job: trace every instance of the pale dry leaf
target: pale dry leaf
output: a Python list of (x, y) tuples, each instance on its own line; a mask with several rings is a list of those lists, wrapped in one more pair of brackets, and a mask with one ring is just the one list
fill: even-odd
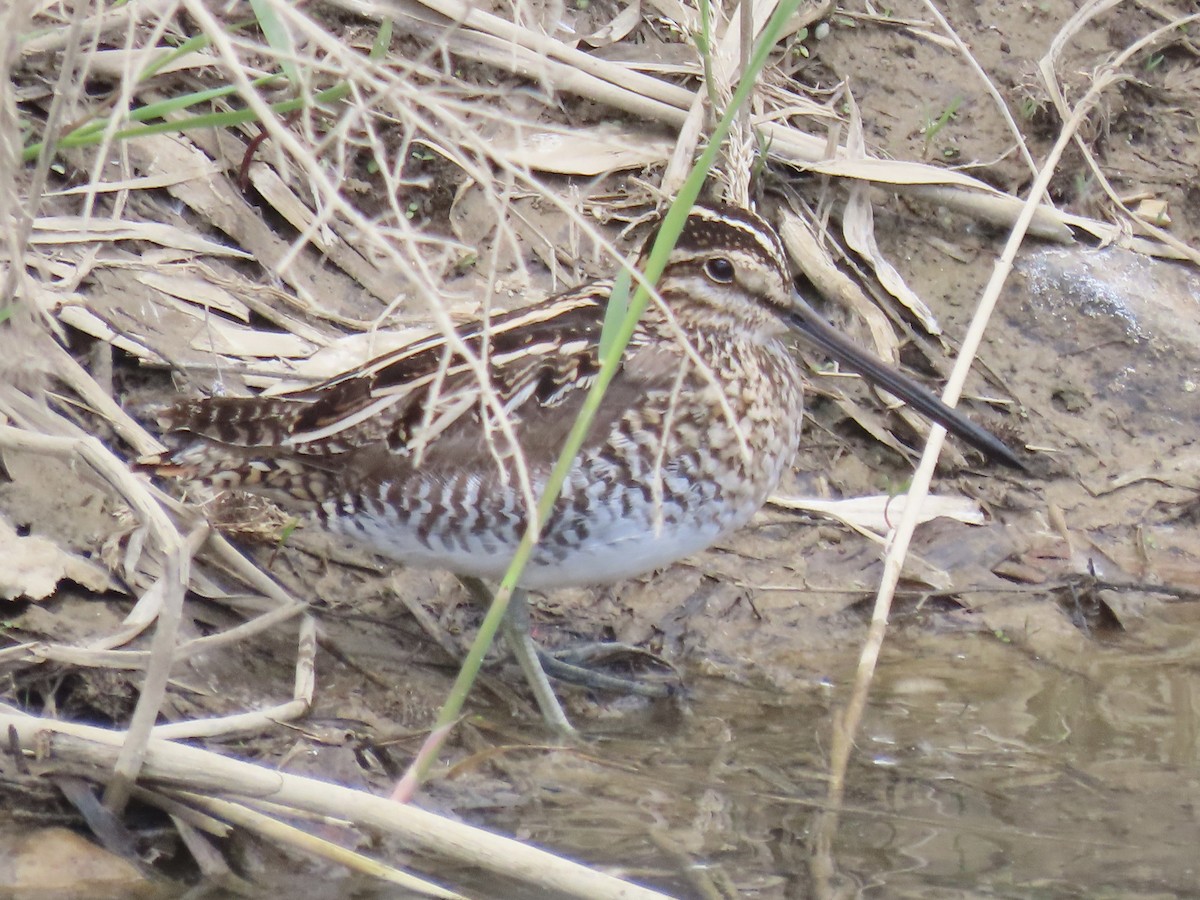
[(862, 158), (841, 158), (799, 165), (798, 168), (831, 176), (880, 184), (890, 184), (900, 186), (930, 185), (959, 187), (988, 196), (1001, 197), (1006, 196), (982, 182), (963, 173), (913, 161)]
[(251, 259), (250, 254), (231, 246), (204, 239), (194, 232), (161, 223), (146, 222), (114, 221), (94, 217), (88, 218), (77, 216), (46, 216), (36, 219), (29, 242), (38, 246), (84, 243), (107, 243), (126, 240), (143, 241), (190, 252)]
[(308, 236), (315, 246), (328, 253), (330, 246), (337, 238), (327, 224), (316, 225), (313, 211), (279, 175), (273, 167), (257, 161), (249, 167), (250, 182), (268, 204), (299, 232)]
[(209, 318), (190, 342), (191, 349), (240, 358), (253, 357), (262, 358), (308, 358), (316, 349), (315, 345), (291, 333), (269, 332), (246, 328), (214, 318)]
[[(901, 275), (883, 255), (875, 239), (870, 187), (866, 182), (851, 184), (843, 218), (843, 235), (848, 246), (871, 266), (880, 284), (918, 319), (930, 334), (939, 335), (941, 330), (931, 310), (907, 285)], [(863, 140), (861, 119), (853, 99), (847, 94), (850, 111), (846, 152), (857, 159), (865, 159), (865, 146)]]
[(684, 5), (680, 0), (647, 0), (648, 5), (657, 11), (662, 16), (679, 26), (679, 30), (685, 33), (697, 31), (700, 27), (700, 15), (697, 7)]
[[(149, 51), (139, 49), (95, 49), (88, 54), (88, 65), (91, 74), (120, 79), (139, 74), (166, 56), (175, 54), (175, 50), (164, 48), (160, 51)], [(182, 55), (176, 55), (174, 59), (159, 65), (154, 74), (161, 75), (183, 71), (196, 71), (216, 65), (218, 61), (208, 51), (200, 50)], [(247, 68), (252, 77), (264, 77), (273, 73)]]
[(333, 377), (362, 365), (370, 360), (415, 342), (436, 333), (427, 328), (409, 328), (396, 331), (381, 331), (349, 335), (336, 339), (307, 358), (298, 361), (292, 366), (287, 380), (278, 382), (261, 392), (264, 397), (307, 386)]
[(0, 598), (11, 600), (22, 598), (36, 601), (44, 599), (54, 593), (61, 580), (70, 580), (93, 592), (105, 593), (113, 587), (108, 573), (96, 564), (63, 550), (53, 542), (37, 535), (20, 535), (7, 519), (0, 515), (0, 559), (4, 559), (4, 565), (0, 567)]
[(100, 195), (125, 191), (150, 190), (163, 188), (199, 177), (208, 177), (221, 171), (214, 164), (206, 167), (161, 174), (153, 176), (137, 177), (100, 182), (95, 181), (53, 192), (46, 192), (46, 197), (59, 197), (89, 195)]
[(146, 345), (114, 330), (102, 319), (81, 305), (64, 305), (57, 313), (58, 321), (92, 337), (106, 342), (141, 361), (163, 366), (167, 365), (166, 360)]
[(247, 306), (226, 289), (196, 275), (160, 269), (156, 271), (140, 273), (137, 278), (141, 283), (170, 297), (178, 299), (206, 310), (214, 309), (245, 322), (249, 321), (250, 315)]
[(598, 48), (611, 45), (624, 39), (637, 25), (641, 19), (641, 2), (631, 2), (617, 13), (612, 19), (588, 35), (580, 37), (580, 40), (593, 48)]
[(533, 170), (558, 174), (590, 177), (624, 169), (640, 168), (665, 161), (670, 155), (673, 143), (660, 135), (636, 134), (612, 127), (600, 127), (569, 133), (558, 131), (524, 131), (520, 137), (520, 143), (507, 150), (497, 147), (498, 152), (513, 165)]
[[(905, 496), (878, 495), (831, 501), (807, 498), (776, 495), (770, 499), (771, 504), (784, 508), (833, 518), (857, 530), (869, 530), (882, 533), (891, 529), (903, 514), (907, 500)], [(967, 524), (980, 525), (984, 523), (983, 510), (975, 501), (963, 496), (930, 495), (922, 502), (918, 518), (920, 524), (939, 518), (948, 518)]]

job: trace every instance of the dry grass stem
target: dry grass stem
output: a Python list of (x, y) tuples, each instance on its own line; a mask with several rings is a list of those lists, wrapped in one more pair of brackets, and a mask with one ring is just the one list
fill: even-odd
[[(660, 80), (630, 72), (619, 66), (569, 49), (542, 34), (515, 25), (475, 9), (460, 0), (443, 0), (429, 7), (462, 27), (447, 34), (448, 45), (457, 53), (471, 56), (472, 46), (468, 39), (459, 37), (476, 28), (513, 46), (545, 55), (545, 76), (560, 90), (577, 92), (676, 129), (683, 128), (697, 95), (665, 85)], [(772, 159), (832, 176), (892, 185), (934, 203), (942, 204), (969, 215), (980, 215), (993, 224), (1011, 226), (1020, 212), (1021, 202), (969, 176), (926, 164), (887, 160), (828, 160), (824, 139), (761, 119), (757, 120)], [(1068, 226), (1080, 227), (1103, 239), (1117, 239), (1121, 236), (1105, 223), (1065, 214), (1045, 206), (1038, 213), (1032, 233), (1049, 240), (1070, 241), (1073, 236)], [(503, 52), (483, 60), (522, 75), (528, 71), (506, 66)], [(581, 91), (574, 80), (580, 70), (597, 79)], [(389, 4), (364, 6), (354, 3), (355, 9), (392, 10)], [(647, 108), (648, 100), (658, 104)]]
[[(818, 857), (831, 859), (832, 842), (837, 826), (837, 811), (843, 802), (847, 767), (885, 635), (892, 601), (907, 553), (946, 433), (942, 425), (933, 426), (907, 496), (907, 503), (891, 536), (868, 633), (862, 649), (851, 696), (834, 729), (830, 755), (829, 806), (813, 841)], [(1103, 92), (1120, 78), (1111, 69), (1098, 77), (1071, 111), (1031, 190), (1021, 217), (1015, 225), (978, 304), (942, 397), (951, 405), (958, 399), (990, 318), (1038, 206), (1063, 154)], [(1078, 20), (1086, 20), (1088, 12), (1105, 7), (1104, 0), (1081, 9)], [(1054, 44), (1061, 47), (1061, 34)], [(1074, 28), (1074, 20), (1065, 30)]]
[(421, 896), (459, 900), (464, 896), (424, 879), (380, 862), (240, 804), (218, 798), (185, 791), (174, 791), (172, 796), (185, 803), (201, 809), (218, 819), (254, 832), (274, 842), (348, 868), (352, 871), (398, 886)]
[[(1200, 265), (1200, 251), (1134, 213), (1115, 191), (1087, 142), (1075, 131), (1073, 141), (1096, 181), (1116, 209), (1120, 210), (1129, 229), (1147, 236), (1156, 244), (1165, 248), (1172, 257)], [(1073, 117), (1056, 75), (1058, 63), (1068, 41), (1089, 22), (1113, 6), (1112, 0), (1107, 2), (1087, 4), (1078, 11), (1056, 37), (1054, 44), (1039, 64), (1039, 70), (1056, 109), (1066, 122)], [(1133, 77), (1123, 72), (1134, 56), (1148, 51), (1168, 40), (1177, 39), (1190, 23), (1200, 20), (1200, 13), (1175, 18), (1134, 42), (1124, 50), (1095, 77), (1101, 91)]]
[[(314, 710), (317, 624), (269, 572), (322, 596), (335, 550), (317, 549), (259, 508), (241, 516), (273, 559), (261, 566), (206, 526), (195, 498), (176, 499), (130, 469), (166, 451), (138, 419), (169, 390), (163, 368), (209, 393), (278, 393), (343, 372), (420, 335), (444, 334), (449, 348), (423, 413), (431, 432), (478, 413), (497, 464), (520, 485), (528, 511), (537, 509), (536, 483), (490, 374), (490, 339), (475, 353), (456, 334), (457, 323), (619, 269), (628, 238), (680, 184), (745, 65), (745, 46), (778, 4), (759, 0), (714, 23), (712, 57), (705, 66), (686, 43), (700, 27), (699, 9), (678, 0), (643, 0), (569, 37), (573, 11), (522, 2), (492, 13), (467, 0), (334, 0), (323, 7), (263, 0), (288, 34), (285, 47), (204, 0), (152, 0), (116, 6), (13, 3), (0, 14), (0, 65), (10, 89), (0, 91), (0, 278), (0, 454), (64, 459), (81, 489), (99, 483), (109, 534), (65, 548), (38, 577), (69, 592), (123, 591), (121, 612), (82, 636), (32, 627), (0, 652), (0, 666), (42, 675), (57, 668), (105, 683), (139, 684), (136, 707), (113, 705), (126, 729), (116, 732), (0, 712), (25, 752), (45, 745), (44, 765), (107, 782), (106, 805), (118, 810), (132, 793), (172, 815), (205, 872), (223, 869), (216, 843), (233, 824), (429, 896), (459, 895), (283, 824), (300, 811), (399, 837), (417, 850), (581, 898), (661, 896), (528, 847), (367, 794), (224, 758), (171, 741), (267, 735)], [(1075, 46), (1120, 0), (1089, 0), (1060, 31), (1039, 67), (1052, 108), (1065, 122), (1040, 168), (1020, 130), (1038, 148), (1042, 121), (1017, 124), (990, 75), (933, 2), (926, 21), (844, 11), (823, 0), (792, 19), (789, 29), (870, 21), (938, 44), (971, 70), (1003, 119), (996, 161), (1008, 154), (1006, 126), (1036, 184), (1023, 200), (958, 170), (875, 154), (849, 87), (868, 105), (866, 78), (821, 90), (799, 88), (799, 35), (763, 77), (714, 178), (727, 200), (783, 199), (776, 220), (790, 259), (864, 326), (879, 356), (896, 361), (910, 322), (937, 336), (940, 323), (890, 260), (904, 243), (875, 230), (883, 197), (895, 195), (1011, 232), (945, 389), (956, 399), (1017, 250), (1028, 234), (1064, 244), (1090, 240), (1200, 265), (1200, 250), (1132, 211), (1079, 127), (1102, 92), (1138, 76), (1139, 55), (1166, 49), (1200, 14), (1171, 16), (1151, 5), (1163, 24), (1128, 46), (1094, 76), (1085, 96), (1071, 106)], [(832, 875), (834, 839), (850, 762), (901, 572), (939, 586), (954, 581), (945, 570), (906, 555), (915, 525), (935, 516), (978, 523), (978, 503), (927, 494), (944, 431), (934, 427), (909, 494), (830, 503), (776, 496), (775, 505), (832, 518), (874, 543), (891, 530), (884, 572), (848, 704), (834, 725), (825, 818), (814, 834), (816, 880)], [(189, 698), (186, 672), (235, 647), (268, 654), (299, 615), (296, 662), (273, 659), (284, 681), (232, 708), (228, 696)], [(1118, 223), (1052, 209), (1047, 184), (1072, 142)], [(813, 381), (854, 423), (903, 454), (893, 415), (840, 396), (841, 379), (812, 363)], [(440, 624), (425, 606), (443, 585), (423, 593), (397, 585), (401, 604), (445, 652), (459, 658), (457, 608)], [(1172, 463), (1081, 481), (1095, 496), (1156, 476), (1189, 485), (1195, 459), (1181, 452)], [(0, 541), (43, 540), (24, 519), (3, 512)], [(596, 601), (620, 610), (614, 630), (644, 627), (617, 593)], [(454, 353), (479, 390), (445, 391)], [(192, 718), (157, 726), (169, 689)], [(200, 637), (179, 637), (188, 592), (195, 598)], [(717, 377), (686, 342), (684, 377)], [(908, 345), (943, 369), (938, 342), (917, 337)], [(722, 394), (723, 414), (749, 455), (742, 424)], [(352, 677), (384, 680), (348, 650)], [(485, 748), (454, 769), (474, 775), (492, 751)], [(663, 445), (648, 490), (662, 499)], [(379, 579), (379, 570), (363, 565), (345, 585)], [(197, 115), (237, 114), (239, 118), (195, 128)], [(1059, 530), (1070, 554), (1079, 551), (1084, 533)], [(643, 60), (647, 37), (662, 37), (662, 53)], [(497, 688), (504, 707), (522, 714), (522, 701)], [(1163, 202), (1151, 183), (1128, 191)], [(696, 878), (696, 890), (717, 892), (716, 879)], [(198, 491), (212, 511), (234, 506)], [(90, 144), (74, 140), (78, 126), (94, 128)], [(754, 578), (739, 571), (731, 583), (754, 589)], [(147, 118), (163, 133), (134, 134)], [(660, 628), (654, 639), (694, 640)], [(102, 344), (90, 363), (77, 348)], [(587, 100), (564, 110), (566, 94)], [(406, 735), (429, 730), (405, 721)]]
[[(141, 771), (144, 781), (203, 794), (218, 792), (226, 797), (271, 798), (274, 802), (334, 818), (345, 818), (357, 827), (375, 829), (401, 839), (426, 852), (439, 854), (543, 889), (594, 900), (662, 900), (662, 894), (589, 869), (533, 847), (410, 806), (343, 787), (224, 757), (208, 751), (151, 738), (145, 746)], [(0, 711), (0, 732), (14, 733), (21, 747), (41, 747), (44, 759), (103, 770), (112, 768), (127, 735), (94, 727), (41, 719), (16, 712)]]

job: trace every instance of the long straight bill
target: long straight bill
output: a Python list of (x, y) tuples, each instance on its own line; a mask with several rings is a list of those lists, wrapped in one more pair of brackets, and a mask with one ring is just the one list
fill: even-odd
[(822, 318), (819, 313), (800, 297), (794, 294), (795, 311), (792, 318), (794, 326), (814, 347), (822, 351), (832, 360), (863, 377), (876, 386), (899, 398), (913, 409), (939, 424), (993, 461), (1018, 469), (1025, 468), (1019, 457), (993, 434), (944, 402), (926, 388), (853, 343)]

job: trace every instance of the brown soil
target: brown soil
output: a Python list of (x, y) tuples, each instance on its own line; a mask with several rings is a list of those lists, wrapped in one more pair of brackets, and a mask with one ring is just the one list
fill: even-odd
[[(443, 757), (457, 768), (429, 785), (422, 801), (682, 895), (699, 895), (702, 876), (730, 895), (780, 897), (877, 886), (890, 896), (990, 894), (1174, 894), (1194, 890), (1199, 713), (1195, 434), (1200, 418), (1200, 338), (1194, 325), (1200, 283), (1193, 269), (1116, 249), (1097, 251), (1083, 236), (1075, 246), (1027, 245), (993, 322), (970, 389), (972, 414), (1030, 452), (1029, 473), (950, 464), (934, 490), (978, 498), (988, 517), (978, 528), (940, 518), (919, 531), (847, 777), (846, 808), (831, 853), (835, 875), (816, 862), (809, 840), (825, 798), (830, 734), (845, 705), (880, 568), (878, 546), (840, 525), (769, 506), (752, 526), (707, 553), (632, 583), (536, 598), (538, 637), (549, 645), (610, 638), (647, 648), (679, 671), (685, 695), (655, 704), (564, 688), (566, 705), (588, 739), (583, 748), (548, 749), (515, 670), (498, 662)], [(459, 653), (480, 619), (454, 578), (441, 573), (396, 571), (302, 528), (278, 550), (281, 520), (226, 499), (216, 511), (243, 547), (290, 592), (317, 605), (323, 627), (314, 710), (302, 723), (224, 746), (225, 751), (384, 793), (412, 759), (452, 682), (456, 664), (408, 611), (420, 607)], [(828, 37), (810, 37), (794, 80), (816, 90), (847, 79), (871, 150), (889, 158), (963, 166), (988, 183), (1023, 196), (1032, 179), (997, 108), (959, 52), (940, 45), (925, 7), (900, 2), (883, 22), (854, 7), (831, 14)], [(40, 602), (14, 602), (4, 612), (6, 640), (80, 644), (116, 630), (134, 601), (88, 578), (120, 580), (134, 523), (115, 524), (112, 498), (79, 477), (76, 463), (5, 452), (0, 512), (24, 534), (43, 535), (97, 563)], [(1132, 77), (1106, 93), (1080, 135), (1118, 195), (1168, 201), (1172, 236), (1194, 251), (1200, 247), (1198, 48), (1184, 34), (1127, 64)], [(874, 229), (882, 251), (939, 319), (951, 347), (962, 334), (1007, 233), (921, 199), (878, 192)], [(458, 170), (436, 155), (414, 154), (412, 212), (432, 233), (455, 233), (500, 271), (501, 299), (530, 280), (545, 290), (608, 268), (592, 255), (548, 252), (538, 236), (571, 248), (574, 228), (549, 205), (519, 202), (518, 254), (481, 223), (489, 208), (446, 187)], [(1033, 158), (1044, 159), (1062, 124), (1037, 76), (1037, 64), (1076, 3), (949, 3), (943, 10), (1012, 111)], [(912, 431), (864, 397), (848, 416), (840, 379), (816, 377), (809, 438), (783, 493), (832, 497), (886, 493), (908, 476), (910, 463), (868, 438), (858, 422), (883, 422), (911, 444)], [(164, 719), (222, 715), (279, 702), (292, 694), (294, 626), (191, 660), (168, 696)], [(4, 701), (66, 718), (124, 724), (141, 674), (25, 662), (7, 667)], [(1092, 72), (1188, 4), (1124, 3), (1079, 32), (1057, 67), (1070, 103), (1086, 90)], [(1075, 147), (1060, 166), (1050, 196), (1069, 211), (1108, 220), (1118, 217)], [(266, 887), (281, 883), (304, 896), (342, 896), (350, 888), (339, 878), (295, 887), (290, 863), (248, 838), (229, 854)], [(188, 602), (192, 635), (231, 627), (246, 615), (227, 580)], [(175, 394), (165, 370), (137, 369), (118, 353), (115, 386), (131, 407)], [(908, 321), (905, 359), (929, 375), (947, 370), (947, 350)], [(457, 311), (475, 308), (484, 268), (464, 265), (446, 276)], [(379, 313), (378, 299), (329, 290), (340, 315), (367, 322)], [(143, 302), (99, 281), (81, 287), (96, 305)], [(33, 816), (63, 813), (46, 795), (19, 794)], [(92, 368), (96, 344), (68, 330), (76, 358)], [(578, 121), (601, 117), (592, 103), (562, 98)], [(800, 177), (796, 192), (815, 203), (823, 179)], [(107, 429), (100, 435), (126, 458), (135, 456)]]

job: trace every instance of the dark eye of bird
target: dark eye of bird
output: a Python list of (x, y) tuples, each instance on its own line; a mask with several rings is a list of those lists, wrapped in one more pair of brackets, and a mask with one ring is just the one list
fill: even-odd
[(725, 257), (714, 257), (706, 261), (704, 269), (706, 274), (712, 281), (722, 284), (733, 283), (735, 271), (733, 263)]

